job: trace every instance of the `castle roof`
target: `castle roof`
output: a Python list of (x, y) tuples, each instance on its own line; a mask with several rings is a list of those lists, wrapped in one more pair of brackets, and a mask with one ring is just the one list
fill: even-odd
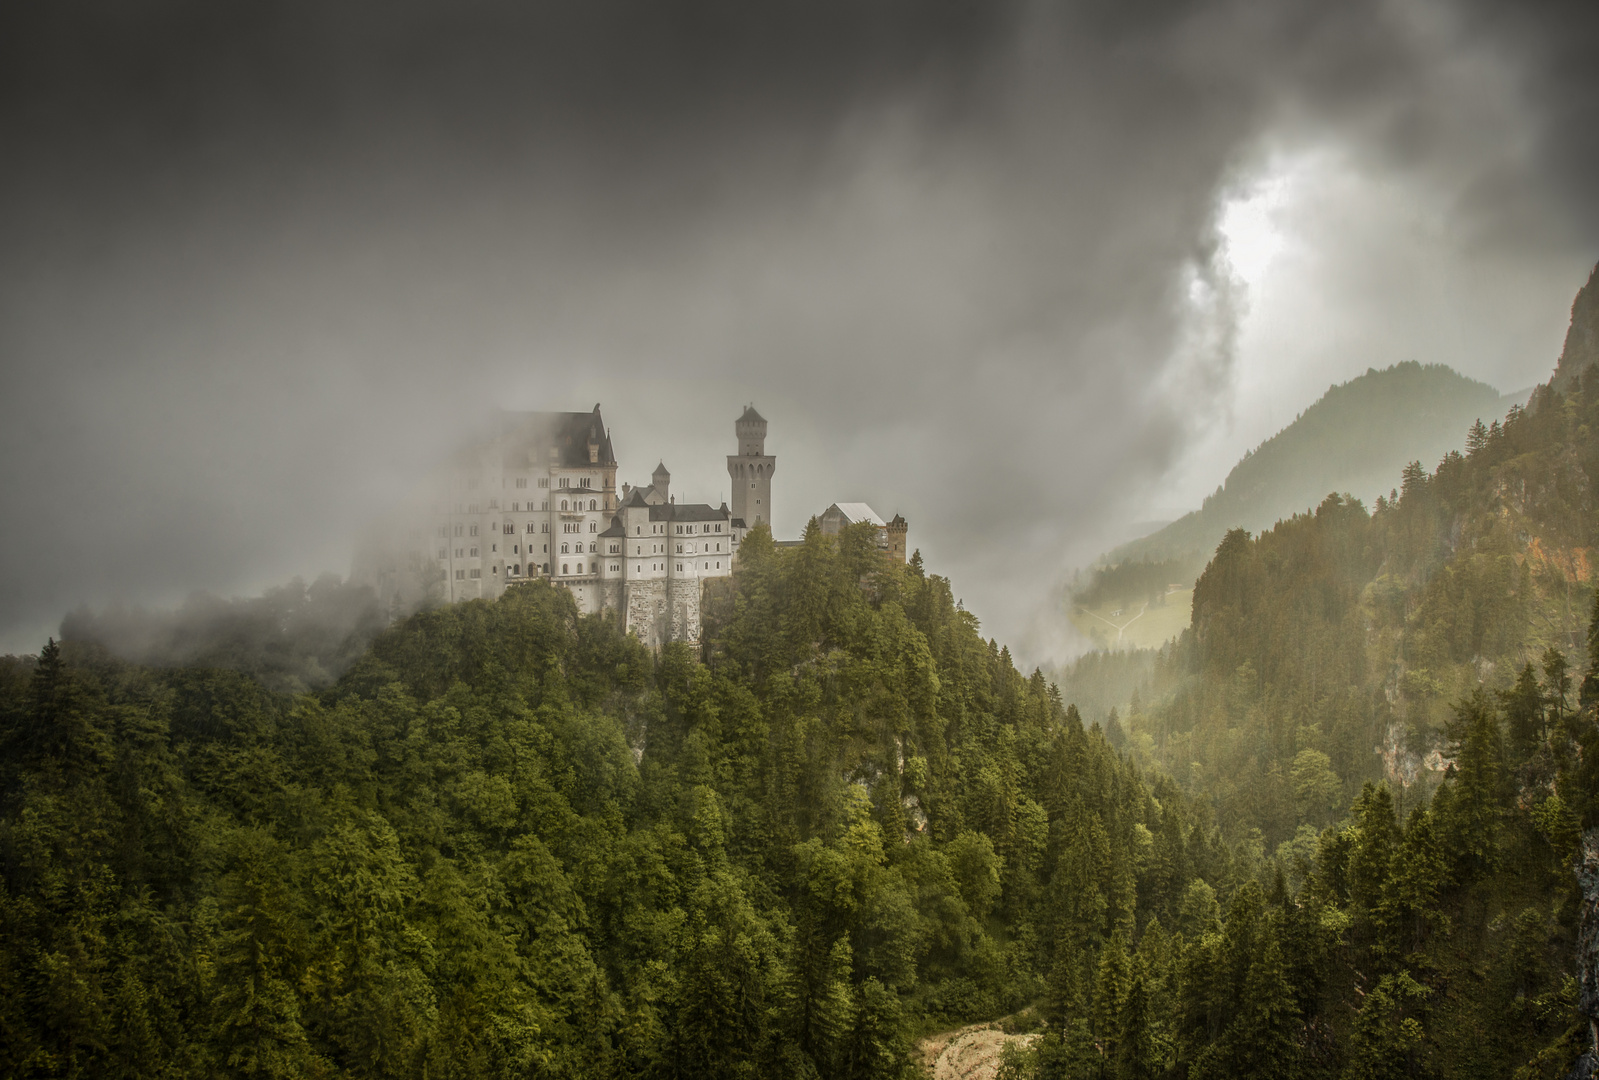
[(832, 504), (823, 515), (837, 509), (847, 523), (854, 524), (869, 522), (880, 527), (886, 526), (885, 522), (868, 504), (857, 502)]
[(622, 504), (623, 507), (645, 507), (649, 505), (644, 494), (644, 489), (640, 488), (633, 488)]
[(747, 406), (737, 423), (748, 423), (753, 422), (766, 423), (765, 419), (757, 412), (752, 405)]
[(729, 520), (727, 507), (716, 508), (706, 504), (678, 504), (669, 503), (650, 506), (650, 521), (701, 522)]
[(610, 527), (598, 534), (601, 537), (612, 537), (625, 535), (625, 529), (621, 523), (620, 518), (614, 518)]
[[(558, 466), (579, 467), (592, 465), (615, 466), (616, 462), (610, 436), (601, 416), (600, 407), (597, 403), (591, 412), (532, 412), (500, 410), (495, 419), (494, 434), (502, 454), (504, 468), (525, 468), (531, 463), (549, 464), (551, 451), (555, 450)], [(589, 444), (597, 445), (596, 461), (590, 461)]]

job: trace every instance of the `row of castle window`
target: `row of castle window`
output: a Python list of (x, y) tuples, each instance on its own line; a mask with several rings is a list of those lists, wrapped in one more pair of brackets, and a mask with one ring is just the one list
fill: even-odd
[[(585, 573), (585, 564), (582, 562), (561, 564), (563, 575), (581, 574)], [(507, 572), (512, 576), (521, 576), (521, 564), (515, 564), (507, 567)], [(703, 570), (721, 569), (721, 562), (708, 560), (703, 565)], [(665, 569), (665, 564), (655, 563), (648, 569), (652, 572), (658, 572)], [(621, 564), (611, 564), (608, 569), (612, 572), (621, 572)], [(481, 572), (477, 570), (469, 571), (471, 578), (480, 578)], [(456, 570), (456, 580), (461, 580), (467, 571)], [(685, 564), (680, 562), (675, 565), (678, 572), (684, 572)], [(591, 565), (594, 572), (598, 572), (600, 565), (596, 563)], [(535, 572), (534, 564), (529, 564), (528, 570), (530, 574)], [(646, 572), (641, 566), (636, 569), (637, 575)], [(548, 572), (547, 565), (544, 572)]]
[[(455, 580), (481, 579), (483, 572), (479, 569), (457, 569), (454, 574)], [(563, 574), (584, 574), (586, 565), (582, 562), (561, 564)], [(506, 566), (507, 576), (522, 576), (522, 565), (518, 563)], [(721, 569), (721, 561), (706, 560), (702, 566), (703, 570)], [(650, 572), (658, 572), (665, 569), (665, 564), (655, 563), (650, 566)], [(530, 575), (539, 571), (538, 567), (530, 562), (526, 570)], [(612, 572), (620, 572), (622, 568), (620, 564), (611, 564), (608, 569)], [(685, 563), (678, 562), (675, 569), (680, 573), (685, 571)], [(597, 563), (592, 565), (592, 570), (596, 572), (600, 569)], [(639, 575), (645, 572), (641, 565), (636, 571)], [(547, 563), (543, 568), (546, 574), (549, 570)], [(564, 544), (562, 553), (566, 553)], [(499, 573), (497, 566), (494, 572)], [(477, 549), (473, 549), (474, 556)], [(692, 569), (691, 562), (688, 566)]]
[[(476, 490), (480, 487), (481, 477), (468, 477), (466, 487), (470, 490)], [(524, 489), (528, 487), (528, 478), (518, 476), (515, 480), (515, 488)], [(583, 476), (580, 480), (579, 486), (584, 489), (591, 488), (591, 478)], [(549, 488), (549, 477), (540, 477), (537, 484), (538, 488)], [(568, 488), (570, 484), (570, 478), (562, 477), (559, 481), (560, 488)]]
[[(692, 534), (694, 531), (694, 526), (691, 524), (687, 525), (677, 525), (676, 532), (681, 535), (684, 534)], [(713, 531), (712, 524), (704, 524), (701, 529), (702, 533), (710, 534)], [(716, 523), (713, 530), (719, 534), (722, 530), (721, 523)]]
[[(479, 526), (475, 524), (468, 526), (456, 523), (453, 527), (453, 535), (459, 537), (464, 535), (479, 536)], [(526, 533), (548, 532), (548, 523), (541, 523), (537, 529), (534, 522), (528, 522), (525, 526)], [(570, 533), (583, 532), (582, 523), (563, 523), (563, 532)], [(502, 532), (507, 536), (515, 533), (515, 523), (505, 522), (502, 527)], [(439, 526), (438, 533), (440, 537), (452, 536), (451, 525)], [(598, 522), (590, 521), (588, 532), (598, 532)]]
[[(558, 477), (557, 488), (564, 490), (593, 490), (594, 477), (585, 476), (576, 478), (570, 477)], [(482, 481), (480, 477), (468, 477), (466, 484), (468, 490), (478, 490)], [(515, 489), (527, 489), (529, 485), (528, 477), (515, 477), (514, 482)], [(540, 489), (548, 489), (550, 485), (549, 477), (538, 477), (536, 487)], [(575, 478), (576, 484), (572, 483)]]

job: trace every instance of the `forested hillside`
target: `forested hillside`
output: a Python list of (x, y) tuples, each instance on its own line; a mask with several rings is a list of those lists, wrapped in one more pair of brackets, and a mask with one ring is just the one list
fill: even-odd
[(8, 1075), (659, 1076), (903, 1076), (914, 1026), (1006, 1013), (1038, 997), (1051, 974), (1074, 985), (1107, 927), (1133, 932), (1142, 905), (1170, 920), (1188, 879), (1199, 875), (1225, 892), (1252, 872), (1211, 830), (1187, 819), (1170, 785), (1151, 789), (1036, 678), (1024, 678), (954, 603), (947, 583), (916, 568), (883, 571), (870, 535), (851, 531), (837, 547), (812, 528), (803, 547), (781, 553), (759, 532), (745, 546), (735, 602), (706, 664), (676, 646), (654, 659), (606, 618), (578, 618), (566, 593), (545, 586), (416, 616), (385, 633), (338, 685), (318, 696), (283, 696), (232, 670), (136, 668), (70, 642), (4, 669), (0, 1049)]
[[(1588, 1019), (1599, 1013), (1599, 618), (1592, 559), (1599, 532), (1599, 367), (1488, 426), (1475, 423), (1431, 475), (1415, 462), (1373, 510), (1335, 495), (1257, 538), (1240, 529), (1227, 533), (1195, 587), (1191, 627), (1159, 656), (1123, 718), (1131, 759), (1145, 778), (1172, 777), (1194, 819), (1214, 821), (1236, 850), (1257, 852), (1272, 874), (1233, 893), (1223, 925), (1144, 965), (1145, 988), (1134, 990), (1139, 964), (1106, 947), (1099, 968), (1128, 1028), (1103, 1011), (1065, 1032), (1015, 1064), (1016, 1075), (1094, 1075), (1095, 1062), (1120, 1055), (1119, 1075), (1563, 1076), (1592, 1037)], [(1136, 656), (1080, 663), (1067, 674), (1087, 686), (1129, 674)], [(1586, 896), (1573, 871), (1584, 856)]]
[(386, 630), (336, 684), (316, 694), (285, 694), (233, 669), (136, 667), (72, 639), (0, 667), (0, 1072), (20, 1076), (624, 1077), (910, 1077), (916, 1033), (1014, 1013), (1043, 1036), (1005, 1065), (1011, 1077), (1556, 1077), (1572, 1067), (1588, 1029), (1578, 1009), (1579, 844), (1599, 823), (1599, 621), (1589, 568), (1599, 449), (1599, 371), (1470, 436), (1470, 452), (1406, 471), (1398, 499), (1366, 508), (1336, 498), (1258, 538), (1230, 533), (1195, 588), (1194, 619), (1127, 720), (1125, 753), (1036, 674), (1025, 676), (923, 566), (885, 567), (868, 527), (779, 550), (762, 529), (750, 535), (701, 662), (679, 645), (652, 656), (606, 617), (579, 617), (567, 593), (544, 585), (416, 615)]

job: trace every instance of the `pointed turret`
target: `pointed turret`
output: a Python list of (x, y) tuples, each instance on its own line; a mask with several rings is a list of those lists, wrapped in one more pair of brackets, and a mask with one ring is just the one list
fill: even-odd
[(669, 495), (670, 473), (661, 461), (652, 474), (652, 482), (655, 493), (659, 495), (661, 502), (669, 502)]

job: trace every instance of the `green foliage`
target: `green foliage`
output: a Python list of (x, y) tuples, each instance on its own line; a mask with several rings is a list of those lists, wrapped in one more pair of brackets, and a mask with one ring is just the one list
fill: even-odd
[[(801, 548), (780, 550), (753, 534), (705, 662), (677, 644), (653, 656), (608, 618), (579, 618), (567, 593), (547, 587), (416, 614), (381, 633), (338, 683), (314, 697), (272, 691), (257, 668), (135, 667), (71, 641), (0, 669), (0, 902), (5, 1072), (35, 1075), (900, 1077), (908, 1074), (916, 1025), (998, 1016), (1041, 994), (1051, 970), (1139, 917), (1141, 855), (1160, 834), (1166, 873), (1181, 885), (1189, 824), (1178, 799), (1163, 814), (1134, 771), (1036, 674), (1025, 678), (955, 602), (948, 583), (913, 566), (886, 570), (864, 530), (830, 541), (813, 530)], [(1077, 874), (1088, 890), (1068, 893), (1054, 879)]]
[(1572, 961), (1580, 897), (1569, 867), (1599, 808), (1593, 662), (1566, 657), (1590, 604), (1559, 554), (1594, 541), (1592, 407), (1579, 383), (1485, 430), (1470, 456), (1407, 472), (1404, 496), (1373, 511), (1339, 496), (1259, 537), (1229, 532), (1197, 583), (1192, 624), (1175, 647), (1147, 660), (1149, 695), (1127, 709), (1126, 751), (1036, 672), (1026, 676), (922, 565), (884, 566), (868, 528), (778, 549), (762, 527), (748, 537), (703, 658), (676, 644), (653, 656), (610, 617), (579, 617), (569, 593), (547, 586), (417, 614), (391, 626), (322, 693), (285, 694), (256, 669), (133, 666), (72, 640), (0, 668), (0, 1074), (32, 1076), (591, 1077), (911, 1077), (913, 1031), (996, 1018), (1036, 1002), (1046, 1025), (1033, 1047), (1006, 1060), (1006, 1076), (1128, 1078), (1549, 1075), (1570, 1061), (1578, 1029)]

